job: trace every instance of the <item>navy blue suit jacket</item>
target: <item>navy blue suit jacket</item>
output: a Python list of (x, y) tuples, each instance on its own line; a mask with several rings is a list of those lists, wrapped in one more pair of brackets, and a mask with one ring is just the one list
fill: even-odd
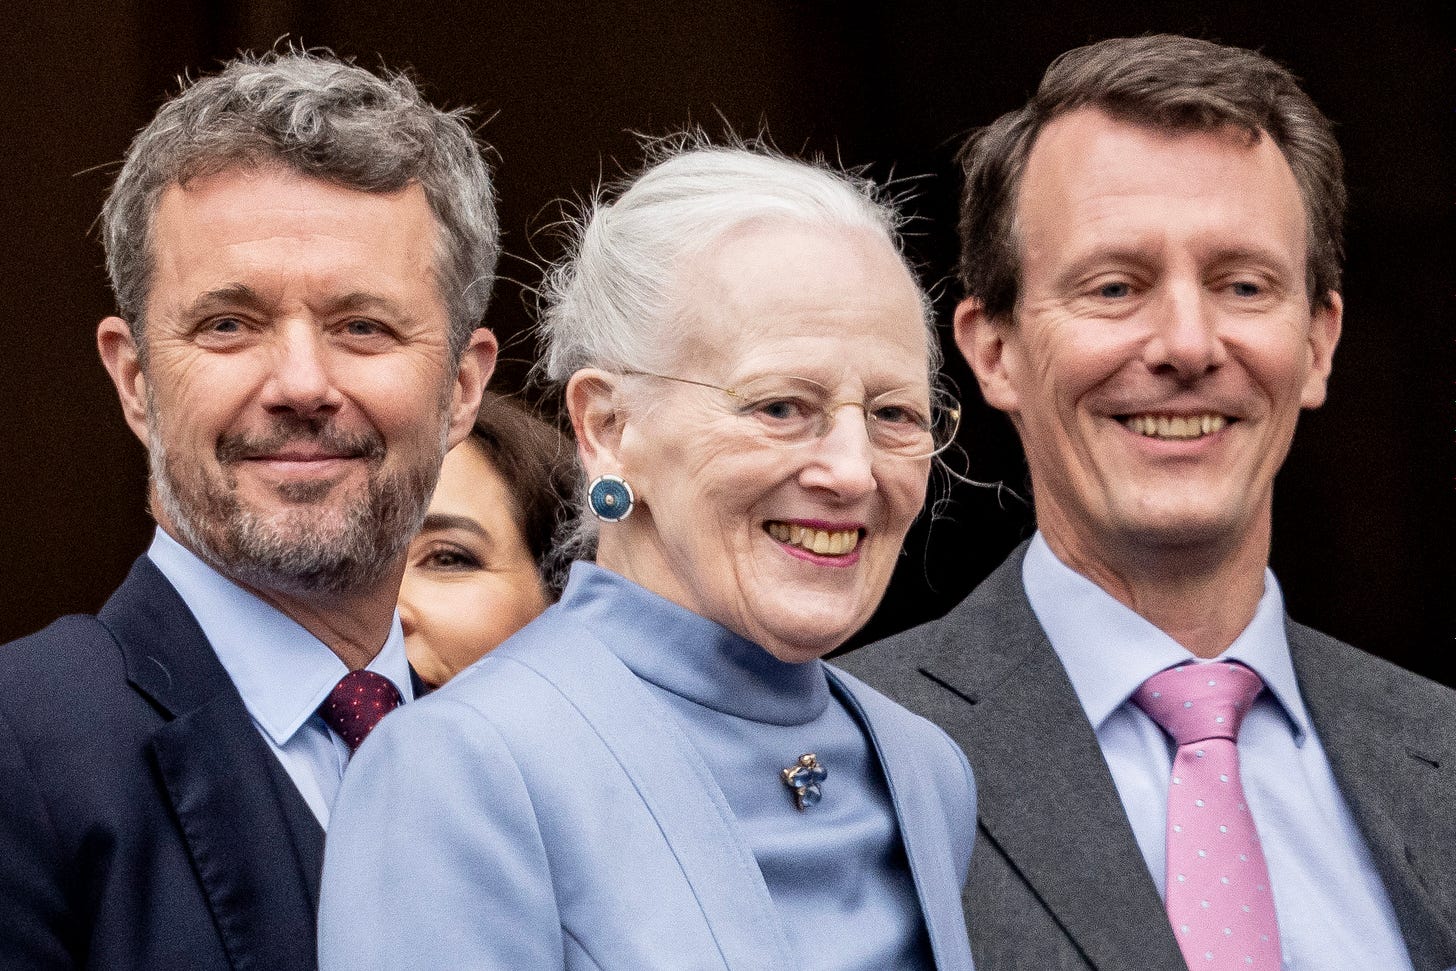
[(315, 968), (314, 933), (323, 830), (251, 722), (240, 697), (181, 597), (145, 556), (98, 615), (65, 617), (43, 631), (0, 648), (0, 969), (286, 970)]

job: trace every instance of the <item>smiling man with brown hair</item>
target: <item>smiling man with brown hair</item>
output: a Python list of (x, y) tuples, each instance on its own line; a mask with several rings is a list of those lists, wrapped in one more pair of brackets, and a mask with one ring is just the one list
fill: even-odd
[(963, 152), (962, 285), (954, 333), (989, 403), (1009, 415), (1025, 447), (1039, 531), (947, 617), (842, 659), (845, 667), (942, 726), (966, 748), (978, 777), (981, 832), (964, 901), (977, 964), (984, 969), (1320, 968), (1441, 970), (1456, 962), (1456, 694), (1289, 620), (1268, 562), (1273, 484), (1302, 410), (1322, 404), (1344, 313), (1340, 289), (1343, 165), (1328, 122), (1285, 69), (1251, 51), (1166, 35), (1106, 41), (1066, 53), (1050, 67), (1031, 102), (974, 135)]

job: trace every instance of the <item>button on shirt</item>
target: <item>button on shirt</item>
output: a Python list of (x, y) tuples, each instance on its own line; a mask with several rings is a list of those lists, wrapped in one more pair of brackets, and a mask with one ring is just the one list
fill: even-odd
[[(1412, 967), (1390, 901), (1312, 725), (1297, 685), (1287, 642), (1282, 597), (1272, 573), (1266, 570), (1264, 592), (1251, 623), (1218, 660), (1240, 662), (1255, 671), (1267, 685), (1244, 721), (1238, 740), (1240, 768), (1248, 802), (1265, 852), (1274, 893), (1285, 967), (1294, 971), (1403, 971)], [(1155, 722), (1129, 699), (1146, 678), (1168, 667), (1195, 659), (1184, 647), (1085, 577), (1060, 562), (1039, 532), (1029, 546), (1022, 577), (1032, 607), (1065, 669), (1099, 742), (1142, 854), (1160, 894), (1165, 896), (1167, 798), (1174, 746)]]
[[(316, 710), (349, 668), (321, 641), (292, 619), (226, 578), (159, 528), (147, 555), (178, 592), (191, 611), (240, 694), (253, 723), (281, 763), (321, 825), (327, 828), (330, 810), (351, 752), (347, 744), (329, 729)], [(366, 668), (390, 679), (406, 702), (413, 698), (401, 624), (397, 612), (382, 650)]]

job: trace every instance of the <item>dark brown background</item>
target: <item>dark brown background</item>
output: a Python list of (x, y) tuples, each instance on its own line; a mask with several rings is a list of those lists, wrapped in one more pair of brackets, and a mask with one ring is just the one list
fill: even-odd
[[(1295, 616), (1410, 667), (1456, 684), (1449, 657), (1456, 628), (1453, 503), (1452, 297), (1453, 39), (1437, 3), (1226, 2), (1203, 14), (1182, 3), (843, 3), (752, 0), (711, 3), (388, 3), (376, 0), (207, 4), (177, 0), (118, 0), (12, 10), (2, 34), (5, 224), (0, 314), (3, 493), (0, 515), (0, 641), (36, 628), (63, 612), (96, 609), (148, 541), (143, 453), (126, 428), (94, 349), (94, 324), (112, 309), (92, 223), (125, 145), (184, 73), (210, 69), (239, 48), (265, 48), (284, 35), (377, 64), (413, 68), (437, 103), (477, 106), (500, 158), (498, 182), (508, 256), (489, 320), (506, 348), (496, 387), (517, 389), (532, 354), (523, 286), (538, 279), (531, 262), (556, 250), (538, 231), (554, 218), (553, 199), (576, 196), (638, 157), (631, 131), (661, 133), (690, 121), (752, 132), (765, 122), (781, 147), (872, 164), (875, 175), (918, 176), (913, 254), (938, 292), (943, 323), (958, 294), (946, 280), (955, 257), (953, 151), (962, 133), (1021, 103), (1055, 54), (1092, 39), (1167, 29), (1258, 48), (1292, 67), (1340, 129), (1351, 187), (1345, 329), (1328, 406), (1305, 419), (1277, 490), (1273, 559)], [(1028, 510), (989, 491), (957, 486), (940, 519), (921, 522), (871, 633), (885, 633), (944, 612), (1030, 530)], [(1021, 484), (1025, 475), (1010, 426), (975, 400), (974, 384), (958, 361), (950, 372), (972, 402), (962, 436), (972, 476)]]

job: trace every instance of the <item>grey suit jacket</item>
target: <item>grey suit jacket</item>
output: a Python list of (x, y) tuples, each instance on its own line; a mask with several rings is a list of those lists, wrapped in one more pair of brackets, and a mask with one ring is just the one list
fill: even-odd
[[(980, 833), (963, 899), (977, 967), (984, 971), (1003, 969), (1130, 971), (1182, 970), (1185, 966), (1097, 741), (1062, 665), (1031, 609), (1021, 580), (1025, 543), (948, 616), (835, 660), (842, 667), (943, 728), (964, 747), (977, 776)], [(1443, 971), (1456, 963), (1456, 693), (1312, 630), (1289, 621), (1288, 639), (1303, 698), (1392, 901), (1416, 971)]]

